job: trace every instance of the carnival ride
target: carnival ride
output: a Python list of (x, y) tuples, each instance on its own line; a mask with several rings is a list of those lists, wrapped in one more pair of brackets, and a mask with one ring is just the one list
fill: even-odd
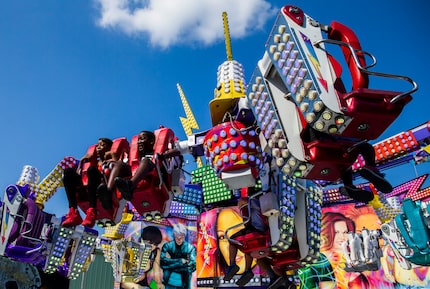
[[(61, 219), (43, 211), (43, 206), (62, 184), (61, 177), (65, 169), (77, 169), (79, 161), (72, 157), (65, 157), (40, 184), (37, 169), (26, 165), (18, 182), (6, 188), (1, 205), (1, 232), (0, 255), (33, 265), (46, 272), (57, 272), (71, 279), (86, 271), (91, 262), (91, 255), (96, 246), (102, 248), (106, 261), (112, 263), (115, 281), (120, 282), (124, 276), (140, 276), (150, 259), (151, 244), (143, 240), (139, 243), (123, 238), (127, 225), (138, 217), (147, 221), (158, 222), (173, 217), (197, 220), (199, 233), (204, 235), (204, 224), (199, 223), (199, 214), (233, 204), (241, 196), (236, 193), (245, 188), (258, 187), (260, 192), (248, 199), (257, 199), (269, 226), (267, 233), (252, 232), (233, 240), (227, 229), (224, 237), (254, 258), (267, 258), (274, 268), (287, 272), (310, 266), (319, 261), (322, 206), (353, 201), (338, 192), (340, 175), (351, 166), (356, 172), (365, 165), (361, 155), (353, 149), (360, 142), (378, 139), (412, 99), (411, 94), (417, 90), (417, 85), (411, 78), (372, 71), (377, 58), (361, 49), (359, 40), (352, 30), (339, 22), (323, 25), (307, 15), (298, 6), (286, 5), (280, 11), (267, 41), (263, 57), (259, 60), (247, 86), (242, 65), (232, 57), (227, 15), (223, 15), (228, 60), (219, 65), (214, 99), (209, 102), (212, 128), (196, 133), (199, 127), (181, 87), (177, 86), (187, 117), (179, 118), (189, 139), (179, 142), (172, 129), (161, 127), (155, 131), (156, 141), (154, 148), (156, 167), (138, 186), (133, 198), (129, 203), (114, 193), (114, 212), (108, 212), (98, 203), (98, 224), (106, 228), (101, 237), (96, 230), (79, 226), (67, 228), (61, 226)], [(348, 241), (344, 243), (345, 271), (377, 270), (380, 266), (381, 249), (378, 242), (383, 239), (391, 245), (403, 268), (430, 264), (430, 214), (428, 208), (429, 191), (419, 189), (427, 175), (397, 187), (389, 194), (380, 193), (370, 184), (361, 184), (360, 188), (374, 191), (375, 197), (370, 203), (383, 224), (380, 231), (363, 229), (361, 233), (350, 233)], [(429, 122), (375, 144), (377, 166), (383, 170), (417, 159), (421, 160), (429, 156), (430, 126)], [(159, 161), (156, 156), (171, 148), (176, 148), (183, 154), (192, 154), (196, 160), (197, 167), (192, 173), (190, 182), (185, 185), (181, 159)], [(138, 164), (137, 135), (129, 143), (126, 138), (115, 139), (113, 148), (135, 172)], [(412, 89), (402, 92), (370, 88), (369, 77), (381, 77), (410, 82)], [(221, 275), (197, 280), (197, 287), (229, 287), (235, 284), (223, 282)], [(346, 66), (342, 65), (328, 50), (331, 45), (340, 47)], [(348, 69), (352, 88), (347, 91), (341, 69)], [(79, 205), (82, 210), (87, 210), (85, 194), (79, 194)], [(308, 131), (316, 131), (328, 137), (309, 139)], [(85, 170), (96, 160), (91, 159), (83, 167), (83, 182), (86, 186)], [(90, 146), (87, 152), (94, 156), (94, 146)], [(240, 225), (250, 222), (249, 216)]]

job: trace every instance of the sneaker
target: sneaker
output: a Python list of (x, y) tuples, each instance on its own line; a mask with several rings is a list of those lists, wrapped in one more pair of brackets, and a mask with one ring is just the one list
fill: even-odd
[(386, 194), (391, 192), (393, 189), (392, 185), (384, 178), (384, 174), (380, 173), (376, 168), (368, 167), (370, 166), (366, 166), (359, 170), (359, 172), (360, 176), (372, 183), (375, 187), (377, 189), (382, 192)]
[(112, 193), (107, 189), (107, 185), (105, 184), (100, 184), (97, 189), (97, 195), (101, 202), (102, 206), (105, 210), (112, 210), (113, 208), (112, 197)]
[(244, 274), (236, 281), (236, 285), (241, 286), (243, 286), (247, 284), (254, 276), (254, 275), (251, 269), (247, 269), (249, 270), (245, 270)]
[(131, 180), (127, 180), (117, 177), (115, 179), (115, 184), (118, 190), (120, 191), (123, 198), (128, 201), (131, 201), (133, 196), (133, 185)]
[(339, 188), (339, 192), (343, 195), (360, 202), (367, 203), (373, 200), (374, 196), (372, 192), (365, 190), (360, 189), (353, 186), (344, 186)]
[(271, 280), (267, 288), (268, 289), (273, 289), (280, 288), (287, 280), (286, 276), (278, 276), (280, 277), (276, 278), (271, 279)]
[(234, 264), (229, 266), (228, 266), (225, 271), (225, 275), (223, 279), (225, 281), (230, 281), (234, 276), (240, 269), (240, 267), (238, 265)]
[(91, 228), (94, 227), (96, 220), (96, 209), (94, 208), (88, 208), (88, 209), (86, 212), (86, 216), (83, 222), (82, 221), (82, 226)]
[(77, 208), (70, 207), (69, 211), (65, 217), (65, 219), (62, 223), (61, 226), (66, 227), (71, 227), (79, 225), (82, 223), (82, 219)]

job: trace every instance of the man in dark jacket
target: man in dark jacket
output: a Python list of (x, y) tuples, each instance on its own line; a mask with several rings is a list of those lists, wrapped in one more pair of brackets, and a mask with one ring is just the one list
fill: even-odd
[(196, 269), (196, 247), (185, 241), (187, 231), (184, 225), (178, 223), (173, 226), (173, 230), (174, 240), (166, 243), (162, 246), (160, 258), (161, 267), (163, 270), (163, 283), (166, 289), (190, 289), (192, 284), (191, 285), (192, 274)]

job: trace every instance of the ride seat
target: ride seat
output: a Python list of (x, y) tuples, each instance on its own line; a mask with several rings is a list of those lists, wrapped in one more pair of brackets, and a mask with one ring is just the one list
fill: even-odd
[(259, 232), (253, 232), (237, 237), (233, 240), (240, 243), (240, 244), (233, 242), (242, 252), (251, 254), (252, 258), (261, 258), (267, 256), (269, 253), (270, 239), (270, 235)]
[[(113, 140), (112, 145), (110, 150), (118, 155), (118, 159), (123, 160), (128, 158), (130, 148), (129, 143), (125, 137), (121, 137)], [(93, 144), (88, 148), (87, 153), (90, 157), (88, 161), (86, 161), (82, 166), (82, 170), (81, 172), (83, 185), (87, 187), (88, 181), (87, 171), (90, 166), (97, 166), (98, 161), (97, 160), (96, 148), (97, 144)], [(103, 172), (101, 167), (98, 169), (103, 173), (111, 173), (108, 171)]]
[[(89, 160), (82, 165), (82, 169), (81, 174), (82, 178), (82, 182), (85, 187), (81, 189), (85, 192), (82, 194), (77, 193), (78, 199), (78, 205), (85, 213), (89, 207), (88, 199), (86, 192), (86, 187), (88, 184), (88, 180), (87, 171), (90, 166), (97, 166), (96, 147), (96, 143), (88, 148), (87, 153), (91, 156)], [(96, 220), (110, 220), (114, 221), (119, 220), (122, 213), (122, 209), (126, 202), (120, 202), (121, 198), (121, 194), (117, 191), (112, 195), (113, 211), (113, 220), (112, 219), (112, 213), (103, 208), (100, 200), (97, 200), (97, 211)], [(121, 137), (113, 140), (111, 151), (115, 153), (119, 159), (125, 161), (128, 159), (129, 149), (129, 143), (125, 137)], [(106, 181), (109, 178), (110, 170), (104, 170), (100, 167), (98, 168), (106, 177)]]
[(358, 153), (348, 153), (348, 149), (352, 147), (356, 142), (349, 140), (340, 140), (320, 139), (318, 140), (314, 140), (308, 143), (304, 143), (305, 155), (308, 157), (307, 161), (312, 164), (311, 169), (303, 177), (307, 179), (316, 180), (337, 181), (343, 173), (350, 167), (351, 167), (358, 157)]
[(281, 271), (285, 271), (297, 269), (303, 267), (301, 260), (299, 245), (296, 238), (294, 238), (291, 244), (288, 249), (281, 252), (282, 253), (272, 254), (270, 256), (271, 264), (274, 268), (278, 268)]
[(395, 97), (401, 94), (401, 92), (387, 91), (363, 88), (359, 88), (347, 93), (340, 93), (338, 90), (339, 99), (343, 107), (346, 107), (345, 115), (352, 116), (352, 120), (342, 134), (342, 136), (365, 139), (371, 140), (379, 137), (401, 113), (405, 105), (411, 101), (412, 97), (408, 95), (394, 103), (390, 103)]
[[(168, 204), (172, 197), (169, 192), (171, 187), (171, 176), (166, 171), (162, 162), (156, 159), (157, 154), (162, 154), (167, 150), (173, 148), (174, 142), (174, 132), (168, 128), (162, 127), (154, 131), (155, 136), (154, 151), (154, 161), (156, 168), (147, 174), (144, 179), (138, 183), (134, 192), (131, 202), (139, 214), (143, 216), (147, 213), (158, 212), (164, 215), (168, 214), (170, 207)], [(139, 165), (140, 161), (137, 142), (138, 138), (138, 134), (132, 137), (130, 152), (129, 161), (133, 176)]]
[[(352, 30), (339, 22), (333, 21), (327, 38), (347, 44), (340, 47), (342, 51), (350, 72), (352, 80), (352, 87), (351, 91), (347, 92), (340, 77), (342, 71), (335, 68), (336, 79), (334, 85), (341, 106), (345, 115), (350, 116), (352, 120), (341, 134), (342, 136), (346, 137), (371, 140), (379, 137), (401, 113), (405, 105), (412, 100), (411, 93), (417, 89), (417, 87), (407, 93), (392, 91), (372, 89), (368, 88), (369, 84), (369, 75), (374, 75), (382, 77), (401, 79), (406, 79), (408, 78), (391, 75), (372, 72), (366, 69), (366, 62), (358, 38)], [(338, 64), (330, 58), (333, 65), (338, 68)], [(355, 51), (351, 51), (348, 45)], [(357, 61), (353, 61), (355, 56)]]
[[(239, 224), (245, 226), (245, 234), (237, 236), (228, 240), (240, 250), (245, 253), (249, 253), (252, 257), (257, 258), (261, 258), (266, 256), (270, 253), (269, 248), (271, 244), (271, 239), (269, 226), (267, 222), (266, 216), (261, 213), (261, 207), (259, 208), (261, 220), (257, 215), (256, 219), (258, 223), (264, 222), (266, 228), (265, 232), (260, 231), (255, 228), (251, 230), (247, 225), (248, 224), (252, 226), (252, 221), (251, 217), (253, 213), (256, 214), (256, 211), (253, 212), (251, 207), (252, 205), (252, 200), (258, 199), (261, 193), (256, 193), (250, 192), (248, 188), (242, 188), (241, 195), (248, 198), (248, 202), (241, 206), (240, 207), (240, 214), (243, 219), (243, 223)], [(238, 224), (226, 230), (226, 237), (228, 231), (238, 226)], [(255, 210), (258, 208), (256, 207), (252, 208)]]

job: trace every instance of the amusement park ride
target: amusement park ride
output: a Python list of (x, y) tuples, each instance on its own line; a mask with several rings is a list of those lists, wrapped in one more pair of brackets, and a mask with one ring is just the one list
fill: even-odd
[[(119, 282), (124, 274), (140, 276), (149, 261), (152, 245), (143, 241), (139, 243), (124, 239), (124, 233), (129, 223), (138, 218), (157, 223), (172, 217), (194, 220), (203, 241), (206, 233), (201, 217), (205, 212), (231, 205), (241, 196), (247, 198), (245, 188), (258, 187), (259, 193), (248, 198), (257, 198), (269, 228), (266, 233), (252, 232), (233, 240), (226, 231), (225, 237), (242, 251), (258, 258), (268, 258), (271, 266), (294, 276), (297, 269), (311, 266), (320, 259), (322, 207), (355, 201), (339, 192), (341, 174), (351, 167), (355, 173), (366, 165), (354, 147), (363, 142), (375, 140), (388, 128), (412, 99), (412, 95), (417, 89), (416, 83), (407, 77), (372, 71), (377, 58), (361, 49), (359, 40), (352, 30), (339, 22), (323, 25), (307, 15), (298, 7), (287, 5), (281, 9), (267, 41), (264, 52), (247, 84), (241, 63), (233, 60), (226, 13), (223, 14), (227, 53), (227, 60), (219, 66), (214, 97), (209, 104), (212, 128), (197, 132), (199, 127), (180, 85), (178, 89), (187, 116), (179, 118), (189, 139), (179, 142), (171, 129), (162, 127), (156, 130), (155, 156), (175, 147), (183, 154), (191, 154), (196, 160), (197, 167), (192, 173), (191, 180), (185, 184), (179, 158), (155, 162), (157, 167), (137, 188), (130, 203), (115, 194), (113, 215), (98, 204), (98, 224), (106, 229), (100, 237), (97, 230), (80, 226), (66, 228), (61, 226), (61, 219), (42, 210), (44, 205), (62, 184), (62, 172), (67, 168), (77, 168), (79, 162), (74, 157), (65, 157), (41, 183), (36, 168), (25, 166), (18, 182), (7, 187), (1, 202), (0, 256), (31, 264), (48, 273), (55, 272), (74, 280), (91, 265), (91, 256), (96, 247), (101, 248), (107, 261), (112, 263), (115, 280)], [(430, 213), (428, 207), (429, 189), (419, 190), (427, 175), (394, 188), (389, 194), (380, 193), (370, 184), (363, 184), (359, 187), (374, 191), (374, 199), (369, 203), (383, 223), (380, 230), (363, 229), (361, 233), (351, 232), (343, 245), (346, 262), (344, 270), (349, 272), (374, 271), (380, 267), (380, 241), (390, 244), (403, 269), (430, 264)], [(426, 158), (430, 153), (430, 121), (374, 144), (378, 169), (383, 170), (409, 162), (415, 157)], [(137, 135), (129, 142), (124, 138), (114, 140), (113, 148), (135, 172), (138, 163)], [(370, 77), (390, 78), (411, 83), (411, 90), (404, 92), (377, 89), (370, 86)], [(197, 287), (234, 287), (238, 285), (222, 281), (223, 272), (207, 278), (197, 279)], [(339, 47), (344, 59), (337, 59), (329, 53), (329, 47)], [(309, 131), (326, 136), (322, 138), (307, 138)], [(80, 199), (78, 205), (85, 211), (85, 199)], [(346, 81), (350, 77), (351, 89), (346, 89)], [(167, 177), (163, 177), (162, 166), (167, 170)], [(342, 76), (342, 69), (349, 73), (349, 77)], [(94, 145), (87, 150), (94, 155)], [(244, 217), (244, 223), (251, 221)]]

